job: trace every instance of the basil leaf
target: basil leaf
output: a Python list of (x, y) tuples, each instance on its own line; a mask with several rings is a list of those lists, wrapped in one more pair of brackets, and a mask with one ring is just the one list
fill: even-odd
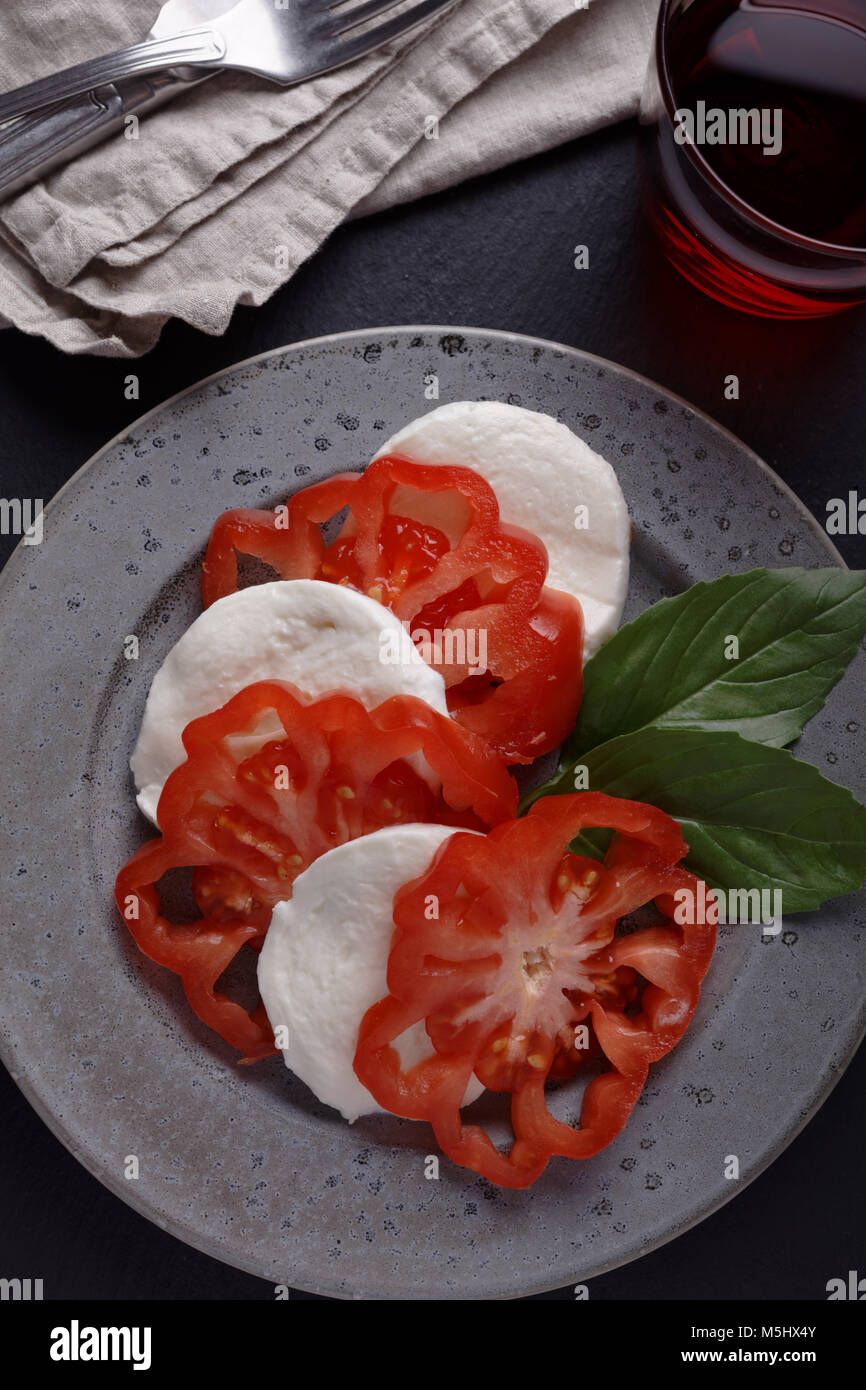
[[(681, 595), (658, 602), (617, 633), (585, 666), (583, 703), (576, 727), (564, 750), (567, 758), (615, 737), (646, 726), (732, 730), (761, 743), (782, 747), (797, 738), (807, 720), (818, 711), (855, 653), (866, 626), (866, 571), (788, 569), (759, 570), (696, 584)], [(735, 660), (725, 655), (729, 637), (736, 637), (740, 653)]]
[[(685, 865), (714, 888), (781, 889), (785, 913), (816, 909), (824, 900), (857, 890), (866, 876), (866, 811), (847, 790), (823, 778), (813, 765), (795, 759), (789, 751), (748, 741), (733, 732), (648, 728), (618, 737), (592, 750), (579, 761), (588, 769), (588, 789), (650, 803), (678, 820), (690, 849)], [(531, 794), (531, 802), (545, 795), (574, 791), (574, 764)], [(595, 832), (575, 843), (576, 851), (596, 855)]]

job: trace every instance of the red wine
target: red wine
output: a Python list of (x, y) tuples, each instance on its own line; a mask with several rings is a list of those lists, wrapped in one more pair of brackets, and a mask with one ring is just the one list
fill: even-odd
[(781, 142), (778, 154), (764, 153), (764, 143), (701, 143), (698, 150), (720, 179), (750, 206), (779, 225), (810, 238), (850, 247), (866, 247), (866, 0), (789, 0), (785, 5), (758, 0), (696, 0), (670, 24), (667, 39), (668, 70), (677, 108), (686, 111), (741, 111), (753, 109), (764, 113), (764, 136), (778, 122)]

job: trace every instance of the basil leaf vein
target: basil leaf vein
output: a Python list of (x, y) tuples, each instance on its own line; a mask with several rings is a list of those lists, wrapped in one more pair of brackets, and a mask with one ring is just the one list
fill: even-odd
[[(749, 741), (732, 731), (650, 727), (624, 734), (594, 748), (580, 759), (588, 772), (588, 789), (652, 804), (678, 820), (690, 849), (684, 864), (713, 888), (781, 890), (785, 913), (817, 909), (825, 900), (857, 890), (866, 878), (866, 811), (848, 790), (824, 778), (813, 765), (794, 758), (789, 751)], [(571, 764), (527, 798), (527, 805), (541, 796), (574, 791), (574, 768)], [(598, 856), (600, 842), (583, 836), (573, 845), (577, 852)]]
[[(681, 595), (658, 602), (620, 630), (585, 666), (583, 703), (576, 727), (563, 752), (568, 760), (615, 737), (649, 726), (736, 732), (759, 743), (782, 747), (798, 738), (806, 721), (819, 710), (855, 654), (866, 627), (866, 571), (788, 569), (761, 569), (696, 584)], [(732, 639), (736, 640), (739, 654), (731, 659)]]

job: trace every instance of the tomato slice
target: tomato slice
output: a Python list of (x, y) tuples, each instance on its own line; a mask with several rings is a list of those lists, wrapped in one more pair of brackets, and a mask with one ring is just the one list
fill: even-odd
[[(178, 974), (195, 1013), (251, 1062), (274, 1052), (273, 1035), (261, 1005), (248, 1009), (217, 990), (217, 981), (245, 944), (260, 950), (275, 902), (290, 896), (293, 881), (308, 864), (335, 845), (393, 824), (423, 821), (483, 830), (515, 813), (518, 789), (498, 758), (485, 744), (413, 696), (394, 696), (371, 712), (346, 694), (312, 701), (282, 682), (261, 682), (244, 689), (219, 710), (191, 722), (182, 735), (188, 759), (167, 780), (157, 809), (163, 834), (140, 848), (119, 873), (114, 895), (131, 933), (144, 954)], [(202, 917), (190, 924), (174, 924), (163, 915), (158, 883), (171, 869), (193, 868), (193, 889)]]
[[(618, 1135), (643, 1088), (649, 1065), (675, 1046), (691, 1019), (714, 947), (715, 927), (701, 923), (678, 925), (671, 917), (674, 892), (698, 884), (679, 864), (688, 850), (677, 824), (658, 808), (589, 791), (539, 800), (524, 818), (498, 825), (485, 838), (458, 834), (446, 841), (427, 873), (398, 892), (394, 901), (395, 930), (388, 966), (388, 995), (367, 1012), (360, 1028), (354, 1070), (379, 1104), (398, 1115), (430, 1121), (446, 1155), (502, 1186), (525, 1187), (535, 1180), (553, 1154), (583, 1159), (596, 1153)], [(508, 1155), (499, 1152), (481, 1126), (462, 1124), (460, 1102), (472, 1072), (488, 1089), (510, 1093), (514, 1143)], [(606, 1059), (609, 1069), (588, 1080), (578, 1129), (555, 1118), (546, 1107), (545, 1081), (584, 1069), (595, 1054)], [(404, 1072), (393, 1040), (423, 1018), (436, 1054)], [(604, 826), (616, 832), (602, 864), (567, 849), (582, 830)], [(617, 935), (617, 921), (652, 902), (664, 919)]]
[[(234, 510), (217, 519), (203, 565), (203, 595), (206, 606), (238, 587), (237, 552), (251, 554), (269, 563), (282, 578), (317, 578), (351, 586), (383, 603), (405, 622), (419, 650), (445, 678), (449, 710), (458, 722), (487, 740), (509, 763), (526, 763), (558, 746), (574, 726), (582, 693), (583, 616), (579, 603), (570, 595), (546, 588), (547, 556), (543, 544), (530, 533), (501, 523), (495, 493), (473, 469), (415, 464), (397, 457), (375, 460), (363, 474), (343, 474), (303, 490), (276, 512)], [(336, 539), (326, 545), (321, 527), (348, 507), (348, 514)]]

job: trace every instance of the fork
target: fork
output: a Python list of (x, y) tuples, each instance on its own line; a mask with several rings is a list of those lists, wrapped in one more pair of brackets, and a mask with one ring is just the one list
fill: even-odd
[(105, 56), (89, 60), (0, 96), (0, 124), (128, 77), (142, 76), (178, 66), (249, 71), (285, 87), (339, 68), (407, 32), (453, 4), (456, 0), (418, 0), (409, 8), (387, 18), (404, 0), (365, 0), (361, 3), (348, 3), (344, 0), (243, 0), (213, 22), (191, 28), (171, 38), (151, 39)]

